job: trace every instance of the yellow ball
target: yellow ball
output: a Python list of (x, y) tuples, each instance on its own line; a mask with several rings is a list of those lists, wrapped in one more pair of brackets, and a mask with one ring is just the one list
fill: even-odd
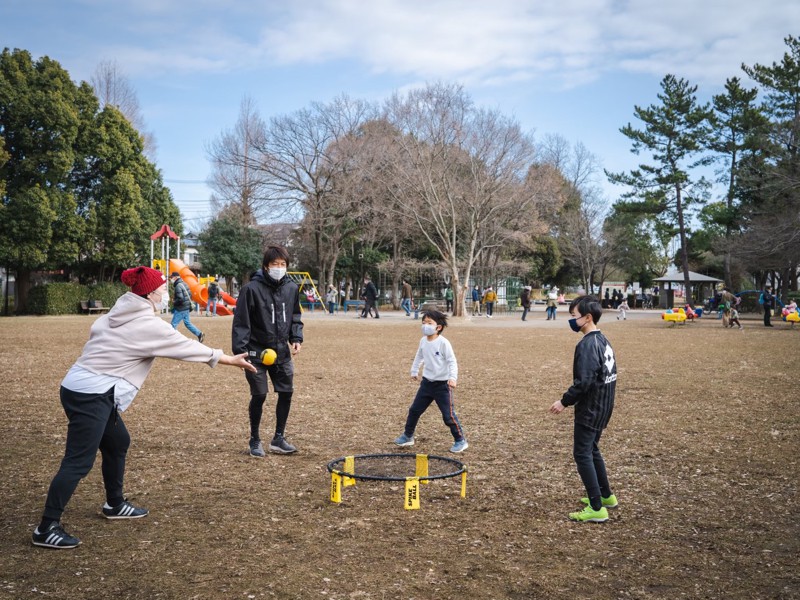
[(277, 357), (275, 350), (271, 349), (266, 349), (261, 352), (260, 358), (263, 364), (268, 366), (274, 364)]

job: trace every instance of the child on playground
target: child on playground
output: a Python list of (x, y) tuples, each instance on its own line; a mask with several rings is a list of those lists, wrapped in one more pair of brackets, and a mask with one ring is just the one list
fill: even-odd
[(735, 324), (738, 328), (740, 330), (744, 329), (739, 320), (739, 314), (737, 309), (735, 305), (730, 307), (728, 314), (728, 323), (730, 328), (734, 327)]
[(614, 405), (617, 372), (613, 348), (597, 326), (602, 314), (602, 307), (599, 299), (593, 296), (581, 296), (572, 301), (569, 310), (572, 317), (569, 321), (570, 328), (584, 336), (576, 346), (573, 364), (573, 384), (549, 409), (551, 413), (559, 414), (568, 406), (575, 406), (573, 453), (579, 475), (588, 495), (580, 500), (585, 506), (583, 510), (569, 514), (569, 520), (581, 522), (602, 522), (608, 520), (607, 508), (615, 508), (618, 504), (616, 497), (611, 490), (604, 461), (599, 449), (600, 438), (610, 419)]
[(458, 368), (457, 361), (450, 342), (441, 334), (447, 325), (447, 316), (439, 311), (429, 310), (422, 314), (422, 337), (411, 368), (411, 379), (419, 382), (419, 367), (423, 365), (423, 374), (419, 389), (409, 410), (403, 434), (393, 441), (398, 447), (414, 446), (414, 434), (418, 421), (434, 400), (442, 414), (444, 422), (450, 429), (454, 439), (450, 452), (461, 453), (469, 447), (454, 408), (454, 390), (457, 384)]
[(626, 320), (627, 311), (629, 310), (629, 306), (627, 300), (628, 299), (623, 299), (621, 303), (620, 303), (618, 307), (618, 311), (617, 320), (619, 320), (622, 316), (622, 320)]

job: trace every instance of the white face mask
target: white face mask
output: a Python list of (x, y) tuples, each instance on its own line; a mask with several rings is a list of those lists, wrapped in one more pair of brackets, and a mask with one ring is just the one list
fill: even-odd
[[(153, 302), (156, 311), (165, 311), (169, 309), (169, 298), (167, 294), (161, 294), (160, 301), (157, 303)], [(151, 300), (152, 302), (152, 297)]]
[(278, 281), (282, 279), (285, 275), (287, 270), (286, 268), (274, 267), (269, 267), (268, 272), (269, 276)]
[(422, 324), (422, 327), (421, 325), (423, 335), (428, 336), (430, 336), (436, 334), (437, 330), (437, 326), (434, 324)]

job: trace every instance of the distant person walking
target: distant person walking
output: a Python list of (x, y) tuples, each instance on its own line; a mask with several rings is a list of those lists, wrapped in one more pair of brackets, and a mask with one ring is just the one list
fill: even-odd
[(547, 316), (547, 320), (555, 320), (558, 303), (558, 287), (554, 287), (549, 290), (547, 297), (546, 312)]
[(412, 287), (408, 281), (404, 279), (402, 282), (400, 307), (406, 312), (406, 316), (410, 316), (413, 302), (413, 292)]
[(217, 306), (220, 295), (220, 290), (219, 286), (215, 281), (211, 281), (208, 287), (208, 300), (205, 313), (207, 317), (211, 314), (215, 317), (217, 316)]
[(363, 297), (365, 304), (361, 317), (362, 318), (366, 318), (374, 309), (374, 318), (379, 319), (379, 315), (377, 305), (378, 292), (377, 289), (369, 277), (365, 276), (364, 281)]
[(492, 286), (487, 286), (486, 290), (483, 297), (483, 303), (485, 307), (486, 317), (491, 319), (493, 316), (493, 312), (494, 306), (497, 300), (497, 295)]
[(446, 302), (446, 311), (453, 312), (453, 305), (454, 295), (452, 287), (448, 284), (445, 289), (444, 293), (444, 297)]
[(481, 308), (481, 303), (482, 295), (479, 286), (475, 285), (472, 290), (471, 296), (472, 300), (472, 315), (475, 316), (476, 315), (481, 316), (482, 311)]
[(766, 285), (759, 298), (759, 304), (761, 304), (764, 310), (764, 326), (769, 327), (773, 327), (770, 321), (775, 305), (775, 297), (772, 293), (772, 289), (770, 285)]
[(521, 294), (520, 301), (523, 311), (521, 320), (526, 322), (526, 317), (530, 309), (531, 303), (531, 286), (524, 286)]
[(328, 309), (330, 315), (333, 315), (336, 307), (338, 294), (337, 290), (333, 284), (329, 284), (328, 289), (326, 296), (326, 301)]
[(173, 305), (173, 316), (171, 322), (172, 326), (175, 330), (182, 321), (187, 329), (196, 336), (201, 343), (204, 341), (205, 337), (204, 333), (197, 329), (190, 321), (190, 314), (192, 310), (192, 305), (191, 294), (187, 284), (183, 281), (178, 272), (171, 272), (170, 279), (174, 286)]

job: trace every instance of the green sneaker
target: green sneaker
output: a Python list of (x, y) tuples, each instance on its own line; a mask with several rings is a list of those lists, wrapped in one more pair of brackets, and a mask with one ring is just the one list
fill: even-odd
[[(606, 498), (601, 497), (602, 507), (609, 508), (615, 508), (619, 505), (616, 497), (613, 493), (612, 495)], [(590, 505), (590, 500), (587, 496), (581, 499), (581, 503), (588, 506)]]
[(569, 514), (569, 519), (573, 521), (584, 522), (604, 522), (608, 520), (608, 513), (606, 508), (604, 507), (597, 511), (591, 508), (591, 506), (587, 506), (583, 510)]

